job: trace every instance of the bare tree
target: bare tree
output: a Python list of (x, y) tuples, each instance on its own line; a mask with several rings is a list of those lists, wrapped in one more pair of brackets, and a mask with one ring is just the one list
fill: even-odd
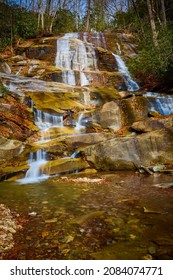
[(90, 14), (91, 4), (91, 0), (88, 0), (87, 3), (87, 12), (86, 25), (86, 30), (88, 33), (90, 26)]
[(151, 27), (152, 32), (153, 42), (156, 47), (158, 46), (157, 35), (156, 25), (155, 22), (154, 17), (152, 4), (151, 0), (147, 0), (147, 4), (149, 16)]
[(165, 5), (165, 1), (163, 0), (161, 0), (162, 16), (162, 20), (164, 25), (166, 26), (167, 22), (166, 17)]

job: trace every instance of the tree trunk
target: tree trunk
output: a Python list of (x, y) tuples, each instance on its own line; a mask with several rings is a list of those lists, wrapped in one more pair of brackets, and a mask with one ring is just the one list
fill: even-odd
[(44, 29), (44, 12), (42, 10), (41, 17), (41, 25), (43, 31)]
[(50, 15), (51, 4), (51, 0), (47, 0), (46, 3), (46, 8), (45, 13), (48, 15)]
[(88, 32), (90, 27), (90, 12), (91, 4), (91, 0), (88, 0), (87, 11), (86, 25), (86, 32)]
[(161, 0), (162, 16), (163, 24), (166, 26), (167, 21), (166, 18), (165, 3), (164, 0)]
[(147, 0), (147, 3), (149, 16), (151, 27), (153, 40), (154, 46), (158, 47), (156, 46), (158, 46), (157, 35), (156, 27), (153, 13), (152, 5), (150, 1), (151, 0)]

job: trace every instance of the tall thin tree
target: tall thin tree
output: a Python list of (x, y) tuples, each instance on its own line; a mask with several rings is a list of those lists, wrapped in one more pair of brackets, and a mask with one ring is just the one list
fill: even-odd
[(153, 40), (154, 46), (158, 47), (156, 46), (158, 46), (157, 33), (156, 26), (154, 18), (152, 3), (150, 0), (147, 0), (147, 4), (149, 16), (151, 27)]

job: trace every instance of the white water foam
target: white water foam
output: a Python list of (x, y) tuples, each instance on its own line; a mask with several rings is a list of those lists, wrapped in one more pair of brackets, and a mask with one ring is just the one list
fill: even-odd
[(73, 86), (77, 84), (76, 82), (75, 71), (79, 71), (80, 85), (83, 86), (87, 85), (90, 83), (85, 72), (87, 70), (98, 70), (97, 63), (96, 55), (94, 46), (90, 43), (87, 42), (87, 33), (84, 33), (83, 38), (84, 38), (84, 42), (78, 39), (78, 33), (68, 33), (63, 36), (63, 37), (58, 39), (57, 42), (57, 51), (55, 63), (58, 68), (62, 69), (62, 82)]
[(78, 121), (77, 119), (75, 130), (79, 130), (78, 131), (86, 129), (84, 128), (86, 127), (82, 124), (82, 120), (84, 116), (82, 115), (84, 114), (79, 114)]
[(123, 75), (127, 88), (128, 91), (133, 91), (131, 92), (139, 90), (139, 85), (134, 81), (132, 79), (128, 69), (125, 63), (120, 56), (113, 53), (112, 54), (115, 58), (117, 62), (119, 73), (120, 71)]
[[(42, 169), (41, 168), (47, 161), (47, 155), (46, 150), (42, 149), (33, 153), (33, 152), (30, 153), (29, 166), (30, 166), (24, 178), (17, 180), (19, 183), (24, 184), (37, 183), (44, 180), (48, 179), (49, 177), (48, 175), (44, 174)], [(61, 116), (52, 115), (48, 113), (43, 112), (39, 110), (34, 109), (33, 102), (31, 102), (31, 108), (34, 112), (35, 119), (35, 123), (40, 129), (40, 131), (43, 132), (48, 129), (54, 127), (62, 127), (63, 125), (63, 117)], [(41, 133), (41, 140), (44, 141), (44, 135)]]
[(173, 97), (169, 95), (165, 95), (157, 93), (152, 92), (148, 92), (143, 95), (146, 96), (150, 106), (150, 110), (158, 112), (163, 115), (169, 115), (173, 113)]

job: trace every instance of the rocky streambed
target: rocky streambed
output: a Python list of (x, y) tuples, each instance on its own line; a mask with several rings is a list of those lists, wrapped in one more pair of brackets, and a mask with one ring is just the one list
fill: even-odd
[[(6, 234), (1, 235), (1, 243), (5, 244), (1, 248), (1, 259), (16, 259), (20, 260), (27, 259), (75, 259), (73, 260), (82, 259), (145, 259), (149, 260), (154, 259), (164, 259), (168, 260), (173, 258), (172, 227), (173, 210), (172, 205), (173, 200), (172, 181), (172, 176), (163, 174), (153, 176), (131, 172), (120, 172), (116, 173), (102, 173), (90, 175), (73, 175), (73, 177), (66, 176), (59, 178), (51, 178), (40, 183), (20, 185), (14, 182), (1, 182), (0, 187), (0, 203), (4, 203), (8, 207), (15, 213), (20, 214), (20, 223), (24, 227), (17, 230), (13, 218), (9, 220), (9, 212), (5, 215), (3, 220), (6, 228)], [(8, 234), (13, 235), (13, 239), (7, 239)]]

